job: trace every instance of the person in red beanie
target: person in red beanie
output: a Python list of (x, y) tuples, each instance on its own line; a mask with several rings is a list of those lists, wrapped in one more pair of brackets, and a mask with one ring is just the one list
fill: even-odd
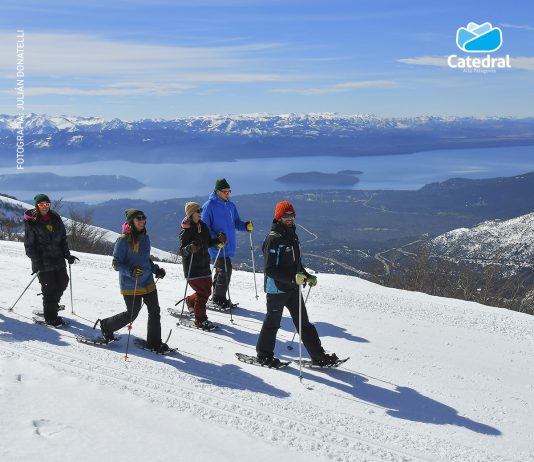
[[(256, 347), (258, 361), (268, 367), (276, 367), (280, 366), (280, 360), (274, 357), (274, 350), (277, 332), (279, 328), (284, 307), (287, 307), (297, 330), (299, 325), (299, 285), (308, 284), (313, 287), (317, 284), (317, 278), (306, 271), (301, 260), (300, 246), (294, 223), (296, 215), (293, 205), (287, 201), (282, 201), (276, 204), (274, 218), (270, 232), (263, 243), (264, 265), (264, 288), (267, 295), (267, 311)], [(302, 330), (301, 336), (303, 343), (315, 365), (326, 366), (335, 364), (338, 360), (336, 354), (326, 354), (314, 325), (310, 323), (304, 301), (300, 295), (301, 300)]]

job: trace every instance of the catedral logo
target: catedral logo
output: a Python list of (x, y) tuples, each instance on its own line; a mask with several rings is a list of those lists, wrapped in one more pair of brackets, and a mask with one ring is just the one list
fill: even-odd
[(463, 51), (467, 53), (487, 53), (485, 57), (475, 56), (462, 57), (454, 54), (449, 56), (447, 61), (449, 67), (462, 69), (466, 72), (495, 72), (499, 68), (511, 68), (509, 54), (502, 57), (496, 57), (489, 55), (502, 47), (502, 31), (499, 27), (494, 27), (488, 22), (478, 24), (474, 22), (470, 22), (467, 26), (458, 28), (456, 35), (456, 45)]

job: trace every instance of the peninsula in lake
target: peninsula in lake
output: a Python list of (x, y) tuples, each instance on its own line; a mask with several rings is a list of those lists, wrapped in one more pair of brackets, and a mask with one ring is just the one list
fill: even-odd
[(146, 185), (133, 178), (120, 175), (101, 175), (79, 176), (62, 176), (47, 172), (32, 173), (20, 172), (22, 173), (0, 175), (0, 190), (32, 190), (36, 188), (49, 191), (87, 190), (98, 191), (132, 191), (140, 189)]
[(340, 172), (336, 173), (326, 173), (313, 171), (311, 172), (293, 172), (275, 179), (275, 180), (284, 183), (321, 186), (335, 186), (343, 187), (352, 186), (359, 182), (359, 178), (353, 176), (363, 172), (350, 171), (350, 174)]

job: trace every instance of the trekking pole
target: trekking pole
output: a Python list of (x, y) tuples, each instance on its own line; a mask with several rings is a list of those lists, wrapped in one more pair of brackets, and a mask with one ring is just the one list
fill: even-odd
[(12, 312), (15, 306), (25, 293), (38, 275), (39, 273), (39, 271), (37, 271), (33, 277), (30, 282), (26, 287), (22, 293), (12, 306), (8, 310), (8, 312)]
[(70, 289), (71, 307), (71, 314), (75, 314), (73, 306), (73, 295), (72, 282), (72, 278), (71, 265), (69, 262), (69, 283)]
[[(292, 337), (291, 344), (287, 346), (288, 351), (289, 350), (293, 350), (293, 346), (294, 340), (297, 332), (296, 329)], [(305, 305), (306, 303), (311, 290), (311, 286), (309, 286), (309, 287), (305, 301)]]
[(188, 272), (186, 280), (186, 284), (184, 292), (184, 296), (182, 306), (182, 310), (180, 316), (180, 320), (182, 319), (186, 301), (186, 297), (188, 285), (188, 282), (190, 275), (192, 265), (194, 254), (195, 253), (191, 252), (191, 257), (189, 265)]
[(214, 261), (214, 265), (212, 269), (212, 279), (213, 277), (213, 273), (216, 267), (216, 263), (219, 258), (220, 253), (222, 249), (222, 247), (220, 248), (219, 249), (217, 253)]
[(125, 361), (128, 360), (128, 353), (129, 343), (131, 332), (133, 321), (133, 317), (135, 302), (136, 293), (137, 289), (139, 276), (138, 275), (135, 279), (135, 283), (133, 296), (131, 308), (131, 317), (130, 322), (128, 326), (128, 335), (126, 348), (125, 357), (124, 356)]
[(252, 263), (253, 269), (254, 279), (255, 293), (255, 297), (257, 301), (259, 297), (258, 295), (256, 279), (255, 262), (254, 257), (252, 239), (252, 232), (249, 233), (250, 241), (250, 246)]
[(303, 378), (302, 375), (302, 333), (301, 335), (302, 329), (302, 287), (299, 283), (299, 329), (298, 327), (299, 335), (299, 379), (301, 383)]
[(230, 319), (231, 323), (234, 323), (232, 313), (233, 304), (231, 298), (229, 284), (227, 266), (225, 248), (223, 245), (223, 255), (224, 261), (225, 275), (227, 288), (228, 296), (228, 300), (230, 304)]

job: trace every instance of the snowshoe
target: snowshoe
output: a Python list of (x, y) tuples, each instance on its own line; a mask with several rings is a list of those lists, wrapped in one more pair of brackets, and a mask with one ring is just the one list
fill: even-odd
[(194, 315), (194, 313), (190, 313), (188, 310), (184, 310), (183, 315), (181, 309), (178, 309), (170, 307), (171, 308), (167, 308), (167, 312), (172, 316), (179, 318), (188, 318), (193, 315)]
[(214, 297), (206, 303), (206, 308), (210, 310), (224, 312), (237, 307), (239, 303), (233, 303), (229, 300), (217, 297)]
[(311, 360), (303, 360), (302, 363), (303, 367), (312, 368), (335, 368), (339, 366), (351, 358), (348, 357), (344, 359), (340, 359), (334, 354), (328, 354), (324, 353), (324, 354), (318, 357)]
[(70, 322), (63, 318), (59, 316), (54, 320), (48, 321), (47, 321), (42, 318), (38, 317), (33, 317), (32, 320), (37, 324), (58, 329), (69, 326)]
[(109, 340), (100, 335), (94, 337), (82, 335), (76, 335), (75, 337), (78, 342), (86, 344), (95, 345), (100, 345), (105, 346), (117, 341), (120, 340), (120, 335), (114, 335), (113, 339)]
[(253, 356), (240, 353), (234, 353), (239, 361), (259, 366), (264, 367), (275, 369), (281, 369), (287, 367), (292, 361), (282, 361), (277, 358), (273, 357), (268, 357), (258, 358), (257, 356)]
[(150, 347), (144, 339), (135, 338), (133, 342), (138, 347), (144, 350), (150, 351), (157, 354), (164, 355), (169, 355), (174, 353), (179, 350), (176, 348), (170, 348), (166, 343), (162, 343), (156, 347)]
[(193, 318), (189, 318), (183, 317), (176, 325), (182, 326), (199, 329), (206, 331), (210, 331), (214, 330), (219, 327), (207, 319), (199, 323), (196, 322)]

